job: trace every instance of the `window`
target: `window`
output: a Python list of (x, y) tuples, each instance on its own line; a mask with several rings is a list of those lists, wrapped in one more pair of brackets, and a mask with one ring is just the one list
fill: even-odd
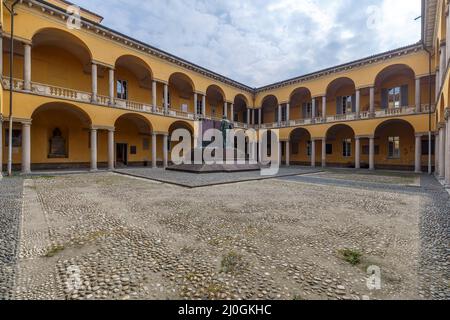
[(132, 155), (136, 155), (137, 153), (137, 147), (135, 146), (130, 146), (130, 154)]
[(331, 144), (326, 144), (326, 154), (328, 155), (332, 155), (333, 153), (333, 145)]
[[(22, 146), (22, 131), (19, 129), (13, 129), (12, 132), (12, 146), (13, 148), (17, 148)], [(9, 129), (5, 129), (5, 147), (9, 147)]]
[(310, 156), (311, 156), (312, 143), (313, 142), (309, 141), (307, 143), (307, 155)]
[(401, 89), (400, 87), (396, 87), (388, 90), (388, 108), (392, 108), (392, 109), (401, 107)]
[(306, 113), (304, 116), (305, 119), (310, 118), (311, 118), (312, 114), (312, 103), (304, 103), (304, 109)]
[(168, 99), (168, 108), (171, 108), (171, 95), (169, 90), (167, 95)]
[(127, 81), (125, 80), (117, 80), (117, 97), (118, 99), (127, 100), (128, 98), (128, 88)]
[(391, 158), (396, 159), (400, 158), (400, 137), (389, 137), (388, 140), (388, 157)]
[(202, 101), (203, 100), (199, 99), (197, 101), (197, 107), (196, 105), (197, 110), (197, 114), (202, 114)]
[(345, 114), (352, 113), (353, 108), (352, 103), (352, 96), (346, 96), (342, 97), (342, 113)]
[(281, 110), (282, 117), (281, 120), (282, 121), (284, 122), (287, 121), (287, 107), (282, 107)]
[(352, 147), (352, 140), (350, 139), (344, 139), (343, 144), (343, 157), (351, 157), (351, 153), (352, 153), (351, 149)]

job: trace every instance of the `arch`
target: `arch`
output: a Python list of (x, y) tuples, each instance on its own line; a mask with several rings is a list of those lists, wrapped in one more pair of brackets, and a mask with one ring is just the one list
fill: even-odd
[(188, 91), (193, 94), (195, 91), (195, 85), (193, 81), (189, 76), (184, 73), (179, 72), (175, 72), (170, 75), (169, 80), (169, 87), (171, 87), (171, 84), (180, 89), (187, 92)]
[(295, 98), (302, 97), (309, 97), (309, 100), (311, 100), (312, 95), (310, 90), (308, 88), (304, 87), (300, 87), (295, 89), (290, 93), (289, 100), (291, 104), (295, 102)]
[(115, 127), (116, 127), (118, 122), (122, 121), (120, 120), (125, 120), (129, 121), (135, 125), (139, 128), (140, 132), (144, 133), (149, 134), (153, 132), (153, 127), (150, 121), (145, 117), (139, 114), (133, 113), (126, 113), (117, 117), (114, 122)]
[(329, 83), (327, 87), (326, 92), (327, 97), (334, 97), (340, 89), (344, 88), (345, 87), (352, 87), (353, 89), (353, 93), (355, 92), (356, 88), (355, 82), (350, 78), (346, 77), (342, 77), (335, 79)]
[(261, 106), (262, 107), (274, 104), (276, 106), (278, 106), (278, 98), (274, 95), (267, 95), (262, 99)]
[(136, 56), (132, 55), (122, 55), (116, 59), (115, 64), (116, 69), (119, 68), (123, 68), (128, 70), (135, 76), (138, 81), (140, 86), (147, 89), (151, 89), (151, 82), (153, 78), (153, 73), (151, 67), (142, 59)]
[(77, 106), (73, 104), (61, 102), (49, 102), (51, 103), (46, 103), (36, 108), (31, 115), (31, 119), (34, 119), (39, 113), (49, 111), (64, 111), (71, 115), (75, 116), (79, 120), (85, 125), (83, 126), (90, 127), (92, 123), (91, 117), (83, 110)]
[(389, 66), (388, 66), (382, 70), (378, 73), (375, 79), (375, 86), (380, 87), (381, 87), (384, 82), (395, 76), (402, 76), (414, 79), (415, 77), (415, 73), (413, 69), (409, 66), (405, 64), (394, 64)]
[(304, 136), (308, 137), (308, 138), (310, 141), (312, 136), (311, 133), (305, 128), (296, 128), (291, 131), (289, 135), (289, 141), (293, 142), (298, 140), (299, 139)]
[[(391, 119), (384, 121), (379, 124), (378, 125), (375, 129), (374, 133), (375, 137), (379, 134), (379, 131), (388, 126), (393, 125), (393, 126), (404, 125), (409, 128), (410, 128), (413, 133), (415, 133), (415, 129), (413, 125), (413, 124), (406, 120), (402, 119)], [(402, 130), (398, 130), (399, 132)]]
[(189, 123), (184, 121), (174, 121), (170, 126), (168, 131), (169, 135), (175, 130), (178, 129), (184, 129), (188, 130), (193, 136), (194, 130), (193, 126)]
[(216, 99), (216, 101), (226, 101), (226, 97), (225, 93), (223, 89), (217, 85), (209, 85), (206, 91), (206, 96), (211, 99)]
[(332, 138), (336, 136), (337, 132), (341, 130), (345, 130), (349, 132), (351, 132), (352, 136), (355, 137), (355, 133), (354, 129), (350, 126), (346, 124), (337, 124), (330, 127), (329, 127), (326, 133), (326, 138)]
[(33, 49), (44, 45), (57, 47), (66, 51), (69, 46), (70, 48), (70, 53), (80, 59), (84, 65), (91, 65), (93, 55), (86, 43), (76, 36), (64, 30), (53, 28), (44, 28), (36, 31), (33, 35), (32, 39)]
[(234, 99), (234, 103), (236, 108), (236, 105), (240, 105), (244, 104), (247, 107), (249, 104), (248, 99), (242, 94), (237, 94)]

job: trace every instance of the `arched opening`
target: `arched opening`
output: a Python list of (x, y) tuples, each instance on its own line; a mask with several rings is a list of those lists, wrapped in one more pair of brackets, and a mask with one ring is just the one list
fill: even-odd
[(290, 97), (290, 105), (291, 119), (308, 119), (312, 117), (312, 98), (310, 90), (307, 88), (302, 87), (297, 89), (293, 91)]
[[(186, 75), (182, 73), (175, 73), (170, 76), (169, 81), (169, 107), (174, 110), (184, 112), (194, 113), (196, 107), (200, 109), (198, 105), (194, 107), (194, 85), (191, 79)], [(202, 102), (198, 99), (198, 104)]]
[(222, 120), (224, 113), (225, 94), (223, 90), (219, 86), (215, 85), (212, 85), (207, 88), (206, 95), (206, 114), (210, 117), (215, 120)]
[(342, 124), (337, 124), (328, 129), (326, 136), (326, 156), (327, 164), (331, 166), (340, 167), (347, 167), (351, 168), (355, 167), (355, 157), (356, 153), (355, 146), (355, 132), (350, 126)]
[(186, 150), (187, 153), (181, 156), (187, 157), (191, 157), (191, 161), (193, 161), (193, 155), (192, 151), (194, 147), (194, 131), (193, 127), (189, 124), (183, 121), (175, 121), (169, 128), (168, 149), (170, 156), (170, 160), (172, 157), (172, 152), (175, 146), (179, 145), (178, 144), (183, 142), (182, 138), (181, 140), (177, 142), (178, 141), (172, 141), (172, 136), (174, 132), (175, 131), (180, 129), (187, 130), (189, 133), (191, 150)]
[[(409, 66), (402, 64), (397, 64), (386, 67), (378, 74), (375, 80), (375, 110), (393, 109), (406, 108), (404, 107), (414, 106), (415, 102), (415, 73)], [(424, 88), (428, 86), (428, 79), (424, 77), (421, 81), (421, 88)], [(422, 98), (427, 98), (428, 94), (428, 90), (420, 90), (425, 94), (421, 94)]]
[(327, 110), (332, 114), (337, 115), (350, 114), (356, 112), (356, 87), (354, 82), (352, 79), (344, 77), (336, 79), (329, 84), (326, 91), (327, 99)]
[(152, 126), (149, 120), (142, 116), (137, 114), (124, 114), (117, 119), (115, 123), (115, 157), (116, 167), (131, 166), (149, 166), (152, 159), (152, 137), (151, 135), (153, 131)]
[(278, 122), (278, 99), (273, 95), (269, 95), (264, 98), (262, 104), (262, 123), (265, 124), (272, 124)]
[(311, 154), (312, 150), (311, 145), (311, 135), (307, 129), (301, 128), (297, 128), (291, 132), (289, 139), (290, 143), (290, 160), (291, 164), (298, 165), (304, 165), (309, 166), (311, 163)]
[[(61, 169), (79, 167), (88, 168), (90, 161), (90, 136), (91, 120), (88, 114), (81, 109), (74, 105), (63, 103), (49, 103), (41, 106), (35, 110), (32, 116), (31, 135), (31, 161), (33, 170), (48, 169)], [(99, 160), (106, 161), (107, 157), (106, 150), (99, 150)], [(106, 144), (106, 134), (98, 144), (102, 146)]]
[[(115, 64), (115, 84), (114, 88), (115, 92), (115, 98), (119, 101), (129, 100), (146, 104), (151, 104), (152, 98), (152, 72), (148, 64), (141, 59), (137, 57), (129, 55), (125, 55), (118, 58)], [(104, 78), (105, 82), (104, 86), (107, 86), (107, 77)]]
[(231, 121), (235, 122), (246, 123), (248, 122), (248, 102), (245, 96), (244, 96), (240, 94), (235, 97), (234, 102), (234, 109)]
[[(88, 47), (77, 37), (63, 30), (49, 28), (38, 31), (32, 38), (31, 63), (31, 80), (37, 83), (72, 89), (87, 92), (91, 92), (91, 67), (92, 55)], [(18, 78), (23, 78), (23, 48), (19, 47), (16, 53), (20, 55), (20, 67), (14, 69), (22, 73)], [(100, 67), (99, 76), (104, 72)]]
[[(412, 125), (407, 121), (399, 119), (394, 119), (392, 120), (388, 120), (380, 124), (375, 131), (375, 164), (376, 168), (381, 169), (414, 170), (415, 164), (415, 131)], [(426, 143), (422, 143), (422, 147), (426, 150), (425, 155), (422, 156), (422, 163), (427, 163), (428, 146)]]

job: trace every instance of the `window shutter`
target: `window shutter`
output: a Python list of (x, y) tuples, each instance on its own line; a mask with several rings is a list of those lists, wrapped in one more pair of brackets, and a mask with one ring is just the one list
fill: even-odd
[(388, 89), (382, 89), (381, 96), (381, 108), (383, 109), (387, 109), (388, 107)]
[(356, 94), (353, 94), (352, 97), (352, 112), (355, 113), (356, 113)]
[(341, 96), (340, 96), (336, 98), (336, 111), (338, 115), (342, 114), (343, 113), (342, 106), (342, 101), (343, 101)]
[(401, 107), (405, 107), (409, 106), (409, 98), (408, 85), (405, 85), (401, 87)]

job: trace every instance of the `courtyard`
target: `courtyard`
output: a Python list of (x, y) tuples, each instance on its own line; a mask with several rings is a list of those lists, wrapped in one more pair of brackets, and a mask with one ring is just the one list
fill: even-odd
[[(450, 196), (433, 177), (406, 173), (308, 169), (300, 167), (281, 171), (276, 178), (261, 180), (253, 173), (222, 176), (185, 174), (146, 169), (124, 169), (114, 173), (108, 172), (4, 178), (0, 183), (2, 233), (0, 237), (0, 299), (275, 299), (298, 300), (321, 299), (357, 300), (366, 299), (449, 299), (449, 264), (448, 255)], [(380, 289), (370, 290), (367, 285), (369, 267), (380, 269)]]

